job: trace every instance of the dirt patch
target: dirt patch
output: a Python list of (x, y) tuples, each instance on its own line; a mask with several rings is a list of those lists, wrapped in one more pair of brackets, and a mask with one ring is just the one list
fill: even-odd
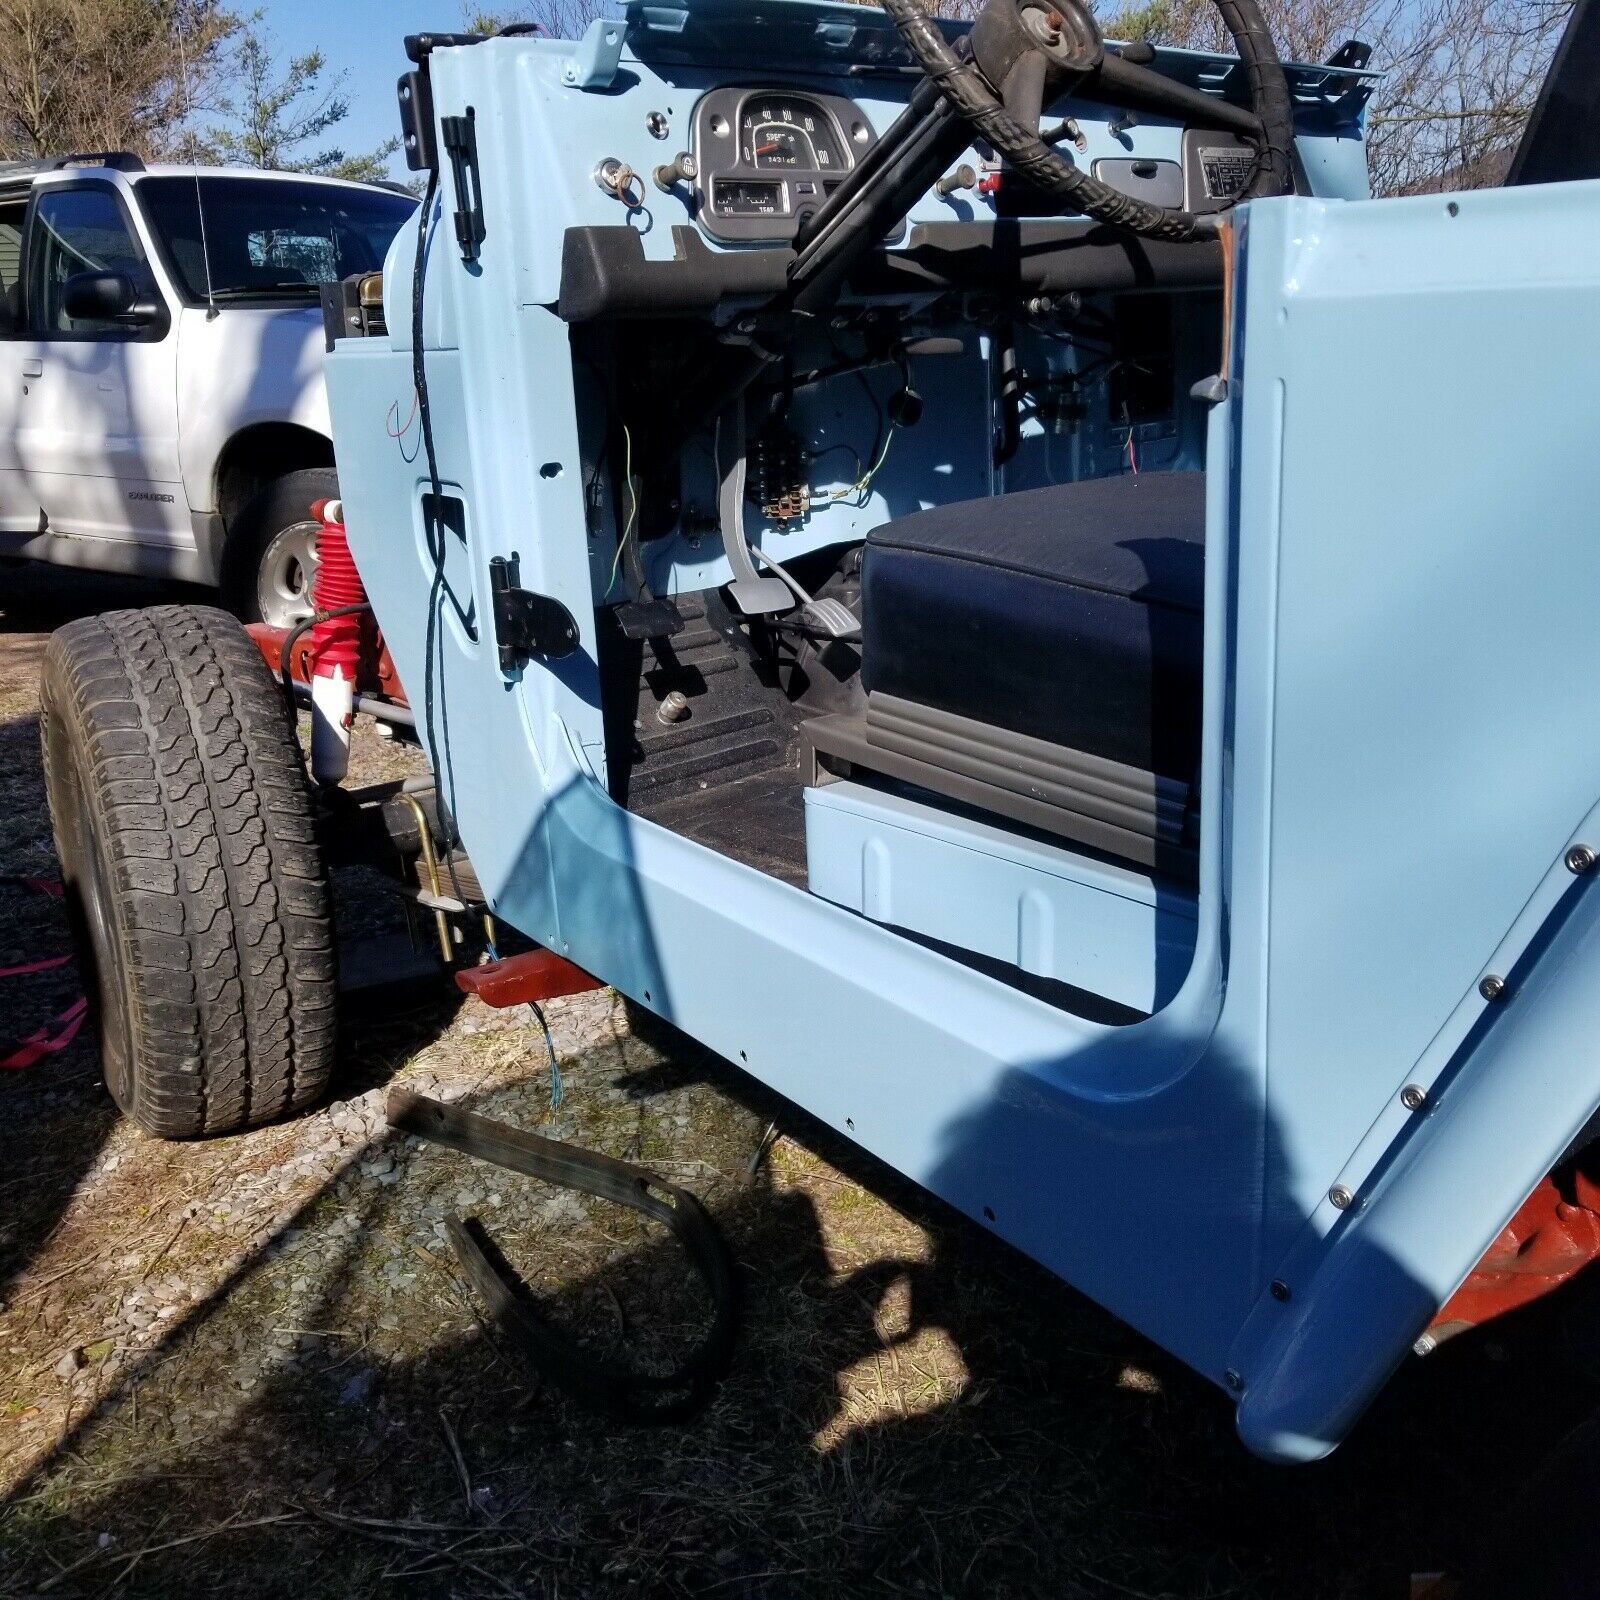
[[(157, 1145), (115, 1116), (86, 1043), (0, 1082), (0, 1595), (327, 1596), (996, 1594), (1111, 1597), (1373, 1597), (1404, 1594), (1406, 1575), (1459, 1554), (1541, 1449), (1600, 1398), (1600, 1295), (1582, 1281), (1546, 1307), (1411, 1366), (1332, 1463), (1292, 1473), (1254, 1464), (1238, 1447), (1226, 1398), (1073, 1293), (671, 1035), (636, 1028), (612, 995), (582, 996), (548, 1008), (558, 1072), (533, 1017), (458, 1003), (445, 986), (408, 984), (351, 1001), (335, 1103), (295, 1123), (210, 1145)], [(554, 1315), (602, 1349), (660, 1355), (693, 1338), (703, 1310), (678, 1252), (640, 1220), (387, 1133), (380, 1107), (394, 1082), (651, 1166), (705, 1198), (741, 1267), (744, 1330), (731, 1380), (693, 1425), (639, 1431), (596, 1419), (536, 1385), (481, 1324), (441, 1235), (447, 1212), (481, 1217)], [(35, 694), (41, 630), (72, 612), (155, 595), (10, 577), (0, 652), (0, 754), (8, 778), (0, 824), (0, 873), (53, 873), (38, 770)], [(58, 906), (41, 897), (4, 890), (3, 964), (66, 950)], [(46, 1022), (73, 996), (71, 969), (0, 989), (7, 1038)], [(754, 1178), (749, 1161), (774, 1116), (784, 1133)], [(371, 929), (384, 919), (347, 885)]]

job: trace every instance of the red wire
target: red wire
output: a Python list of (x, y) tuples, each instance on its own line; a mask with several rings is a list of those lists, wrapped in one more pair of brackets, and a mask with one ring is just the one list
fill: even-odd
[(418, 392), (414, 389), (411, 410), (404, 424), (396, 432), (391, 425), (392, 421), (399, 416), (399, 402), (397, 401), (392, 405), (386, 419), (386, 431), (391, 440), (400, 440), (408, 434), (418, 412), (419, 400)]

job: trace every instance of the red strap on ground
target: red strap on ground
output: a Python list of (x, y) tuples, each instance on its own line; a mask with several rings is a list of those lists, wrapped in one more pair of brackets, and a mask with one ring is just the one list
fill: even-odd
[(0, 980), (8, 978), (27, 976), (48, 971), (56, 970), (69, 964), (73, 959), (69, 956), (55, 957), (8, 968), (0, 969)]
[[(19, 1071), (28, 1069), (46, 1057), (66, 1049), (75, 1039), (87, 1017), (87, 1001), (81, 997), (68, 1008), (0, 1057), (0, 1071)], [(0, 970), (0, 980), (34, 975), (61, 969), (72, 962), (71, 955), (44, 959)], [(0, 883), (59, 899), (64, 897), (64, 887), (60, 883), (32, 877), (2, 876)]]
[(0, 876), (0, 885), (18, 887), (59, 899), (64, 897), (64, 886), (58, 882), (31, 877), (11, 876)]
[(81, 997), (64, 1012), (38, 1030), (0, 1060), (0, 1071), (21, 1071), (33, 1066), (46, 1057), (64, 1050), (74, 1041), (87, 1016), (87, 1000)]

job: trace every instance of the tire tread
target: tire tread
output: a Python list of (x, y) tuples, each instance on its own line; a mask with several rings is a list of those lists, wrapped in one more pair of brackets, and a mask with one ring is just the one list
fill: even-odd
[(61, 736), (74, 746), (110, 882), (113, 929), (132, 1038), (132, 1116), (148, 1131), (165, 1139), (214, 1136), (273, 1121), (316, 1102), (327, 1090), (335, 1050), (337, 985), (330, 895), (301, 757), (276, 687), (254, 645), (234, 618), (214, 608), (170, 606), (113, 613), (72, 623), (53, 636), (45, 662), (45, 741)]

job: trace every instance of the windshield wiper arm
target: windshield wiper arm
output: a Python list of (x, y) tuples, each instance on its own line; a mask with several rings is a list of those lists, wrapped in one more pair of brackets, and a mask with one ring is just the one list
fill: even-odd
[(215, 289), (209, 298), (218, 301), (257, 298), (274, 298), (290, 296), (317, 299), (320, 295), (319, 285), (300, 282), (284, 282), (275, 284), (246, 286), (232, 286)]

